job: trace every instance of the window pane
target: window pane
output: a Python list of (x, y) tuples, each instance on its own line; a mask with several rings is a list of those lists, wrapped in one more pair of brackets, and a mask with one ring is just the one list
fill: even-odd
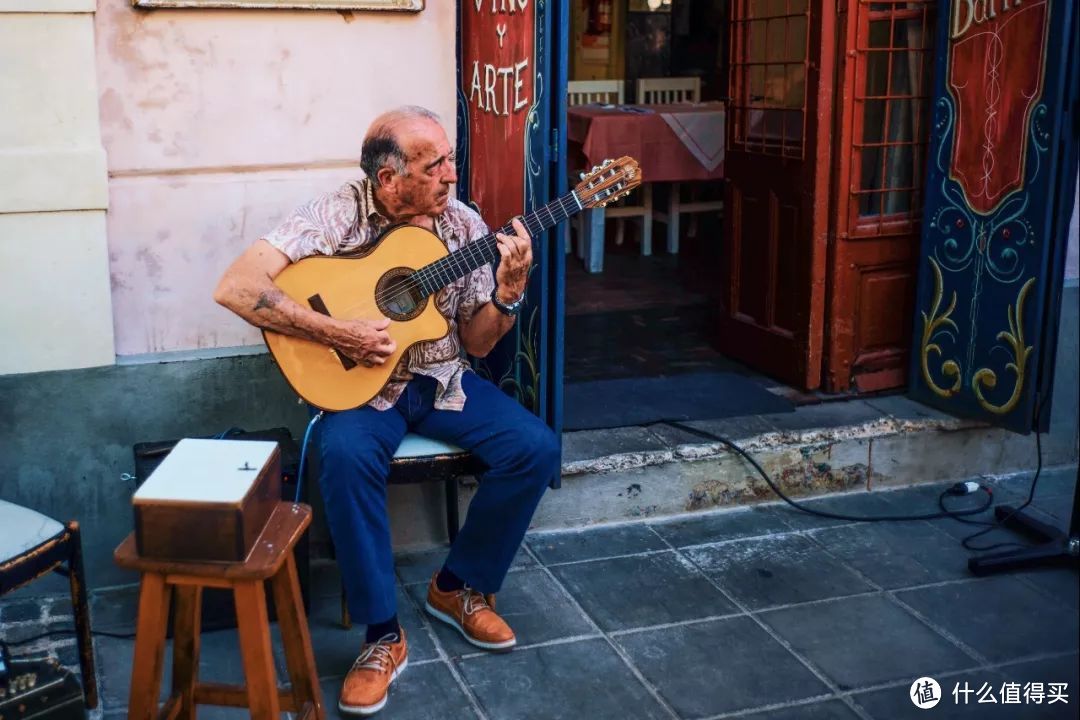
[(889, 130), (888, 137), (889, 141), (908, 142), (912, 141), (914, 137), (913, 131), (915, 107), (912, 101), (905, 99), (889, 100)]
[(756, 65), (748, 67), (749, 85), (749, 94), (748, 101), (753, 104), (759, 104), (764, 102), (765, 98), (765, 66)]
[(766, 22), (759, 20), (749, 22), (748, 55), (749, 62), (764, 62), (766, 59)]
[(798, 17), (788, 18), (788, 37), (787, 41), (788, 45), (786, 56), (784, 59), (802, 62), (806, 59), (806, 41), (807, 27), (806, 16)]
[(885, 174), (885, 186), (889, 188), (908, 188), (912, 186), (912, 176), (913, 172), (911, 146), (907, 145), (898, 145), (887, 148)]
[(882, 100), (868, 100), (863, 103), (864, 110), (863, 125), (863, 135), (862, 142), (867, 143), (878, 143), (883, 141), (883, 130), (885, 119), (885, 107), (886, 101)]
[(768, 20), (766, 60), (770, 62), (784, 61), (786, 50), (785, 46), (787, 21), (781, 17), (781, 19)]
[(791, 108), (802, 108), (805, 96), (805, 69), (803, 64), (799, 63), (794, 65), (788, 65), (786, 69), (786, 85), (785, 106)]
[(766, 104), (772, 107), (784, 107), (786, 73), (783, 65), (767, 65), (766, 68)]

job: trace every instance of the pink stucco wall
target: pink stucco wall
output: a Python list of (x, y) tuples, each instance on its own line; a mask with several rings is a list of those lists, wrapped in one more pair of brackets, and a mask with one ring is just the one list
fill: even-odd
[(258, 344), (259, 334), (214, 304), (210, 296), (217, 279), (232, 258), (297, 204), (356, 175), (362, 131), (380, 110), (406, 103), (423, 104), (440, 113), (453, 135), (455, 100), (455, 3), (431, 0), (420, 14), (242, 10), (135, 10), (128, 0), (99, 0), (96, 18), (97, 64), (102, 130), (110, 174), (108, 234), (117, 355)]

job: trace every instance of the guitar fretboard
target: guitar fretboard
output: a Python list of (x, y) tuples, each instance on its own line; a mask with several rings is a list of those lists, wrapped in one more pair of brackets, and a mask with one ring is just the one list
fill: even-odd
[[(508, 223), (495, 232), (475, 241), (437, 261), (416, 270), (412, 278), (419, 283), (419, 290), (426, 296), (433, 294), (456, 280), (481, 267), (492, 262), (499, 257), (496, 234), (513, 234), (512, 224)], [(580, 211), (582, 207), (575, 193), (571, 192), (526, 215), (523, 219), (529, 233), (534, 239), (542, 232), (552, 227)]]

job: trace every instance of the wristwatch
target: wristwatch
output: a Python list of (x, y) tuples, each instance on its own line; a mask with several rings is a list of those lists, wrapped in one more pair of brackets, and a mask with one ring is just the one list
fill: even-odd
[(490, 299), (495, 308), (504, 315), (511, 317), (516, 317), (520, 310), (525, 297), (525, 291), (513, 302), (508, 305), (499, 300), (497, 293), (498, 286), (492, 292)]

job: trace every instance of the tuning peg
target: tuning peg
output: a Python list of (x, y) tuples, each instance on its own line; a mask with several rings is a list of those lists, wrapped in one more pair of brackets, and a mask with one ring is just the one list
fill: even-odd
[(579, 179), (583, 181), (585, 180), (587, 175), (586, 174), (585, 172), (581, 172), (579, 175)]

